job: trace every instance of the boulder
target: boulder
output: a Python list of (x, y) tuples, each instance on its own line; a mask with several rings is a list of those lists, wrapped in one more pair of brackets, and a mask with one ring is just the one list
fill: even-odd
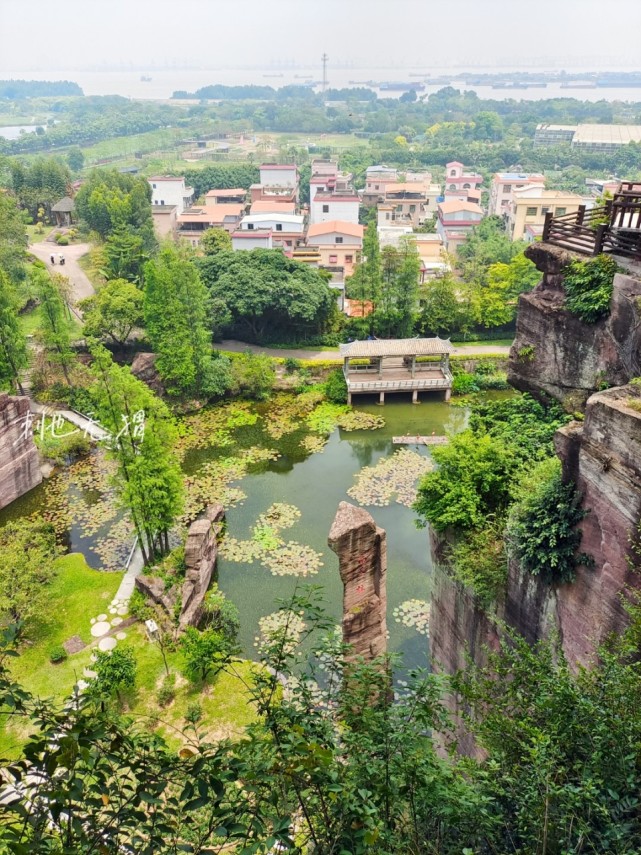
[(132, 374), (142, 381), (151, 388), (153, 392), (162, 397), (165, 393), (165, 389), (155, 364), (159, 355), (152, 353), (138, 352), (134, 359), (131, 368)]

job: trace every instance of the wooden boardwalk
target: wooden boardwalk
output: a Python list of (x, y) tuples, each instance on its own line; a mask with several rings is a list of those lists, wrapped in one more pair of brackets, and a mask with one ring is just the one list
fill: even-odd
[(449, 441), (447, 436), (437, 435), (423, 436), (418, 435), (414, 436), (396, 436), (392, 438), (393, 444), (398, 445), (444, 445)]

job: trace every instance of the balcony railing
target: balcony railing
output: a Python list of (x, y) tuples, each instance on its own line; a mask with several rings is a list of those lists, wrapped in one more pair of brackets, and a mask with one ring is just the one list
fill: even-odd
[(600, 206), (587, 210), (583, 204), (576, 212), (557, 217), (546, 213), (542, 241), (585, 255), (595, 256), (604, 253), (623, 256), (641, 261), (641, 184), (628, 182), (623, 183), (613, 199)]

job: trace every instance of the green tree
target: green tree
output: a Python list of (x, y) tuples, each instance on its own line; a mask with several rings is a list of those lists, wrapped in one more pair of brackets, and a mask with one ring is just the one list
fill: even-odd
[(11, 283), (16, 284), (22, 282), (25, 278), (25, 270), (26, 250), (28, 241), (24, 221), (15, 199), (12, 195), (0, 192), (0, 268), (6, 273)]
[(114, 650), (105, 652), (96, 651), (96, 659), (92, 667), (96, 674), (90, 690), (98, 695), (111, 696), (115, 694), (119, 702), (122, 702), (122, 691), (135, 688), (137, 665), (135, 655), (132, 649), (126, 647), (118, 646)]
[(126, 223), (122, 222), (115, 225), (108, 236), (104, 245), (104, 249), (106, 261), (106, 272), (109, 278), (127, 280), (133, 283), (141, 282), (143, 267), (148, 258), (144, 245), (143, 236), (133, 231)]
[(232, 248), (231, 238), (228, 232), (221, 228), (212, 228), (205, 231), (199, 243), (200, 248), (206, 256), (217, 254), (219, 252), (229, 252)]
[(131, 514), (146, 565), (169, 548), (168, 533), (182, 509), (183, 499), (182, 475), (173, 450), (176, 434), (169, 412), (163, 402), (157, 399), (145, 384), (135, 378), (128, 368), (115, 365), (109, 353), (102, 345), (95, 345), (90, 349), (93, 357), (92, 369), (96, 380), (91, 391), (96, 404), (99, 421), (111, 434), (110, 453), (119, 466), (114, 482), (123, 503)]
[(17, 312), (18, 299), (5, 271), (0, 266), (0, 387), (17, 388), (22, 395), (23, 391), (20, 379), (20, 373), (26, 366), (28, 362), (26, 338), (20, 327)]
[(41, 332), (42, 340), (49, 358), (62, 369), (66, 381), (71, 386), (70, 371), (74, 356), (71, 345), (68, 321), (68, 312), (59, 288), (57, 282), (51, 278), (46, 270), (34, 268), (31, 274), (33, 284), (40, 300), (42, 321)]
[(115, 279), (104, 284), (95, 295), (83, 301), (80, 306), (84, 314), (84, 332), (86, 336), (100, 339), (108, 337), (116, 344), (123, 346), (134, 328), (141, 325), (143, 321), (143, 292), (133, 284), (123, 279)]
[(231, 365), (231, 388), (234, 393), (258, 400), (263, 400), (268, 397), (273, 388), (276, 377), (274, 365), (270, 357), (264, 354), (256, 354), (248, 351), (233, 357)]
[(61, 551), (56, 544), (55, 533), (52, 526), (47, 523), (22, 520), (6, 522), (0, 530), (0, 611), (6, 620), (30, 622), (41, 616), (46, 608), (48, 593), (47, 587), (55, 573), (55, 559)]
[(421, 329), (424, 334), (440, 335), (457, 331), (459, 327), (459, 316), (461, 309), (457, 295), (456, 283), (451, 273), (446, 273), (430, 280), (422, 287), (420, 296), (421, 310), (420, 323)]
[(79, 147), (73, 147), (67, 151), (67, 162), (72, 172), (79, 173), (82, 169), (84, 165), (85, 159), (83, 152)]
[(322, 334), (335, 317), (336, 300), (327, 284), (329, 274), (288, 258), (282, 252), (275, 250), (254, 250), (250, 252), (220, 253), (197, 260), (197, 265), (213, 300), (225, 304), (231, 318), (229, 330), (245, 340), (265, 342), (268, 338), (272, 341), (299, 340), (308, 336)]
[(225, 363), (213, 358), (211, 340), (210, 306), (208, 292), (201, 280), (198, 270), (183, 251), (166, 245), (155, 260), (148, 262), (145, 268), (145, 285), (144, 308), (146, 329), (155, 352), (159, 355), (157, 366), (168, 393), (172, 395), (209, 397), (225, 393), (227, 380)]
[(181, 641), (181, 648), (184, 659), (185, 674), (194, 682), (205, 682), (209, 676), (215, 676), (229, 663), (231, 656), (239, 652), (236, 644), (227, 637), (223, 632), (210, 627), (201, 631), (193, 627), (188, 627)]
[(433, 456), (438, 468), (424, 476), (420, 484), (417, 498), (413, 506), (417, 513), (438, 532), (472, 529), (482, 525), (487, 515), (505, 510), (510, 497), (511, 480), (516, 468), (517, 461), (509, 446), (487, 434), (477, 436), (469, 429), (451, 438), (446, 446), (434, 448)]

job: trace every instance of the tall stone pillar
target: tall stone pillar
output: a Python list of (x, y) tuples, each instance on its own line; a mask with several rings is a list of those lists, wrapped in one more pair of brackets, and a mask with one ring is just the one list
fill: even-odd
[(351, 658), (362, 657), (369, 661), (384, 654), (387, 648), (386, 603), (386, 572), (387, 568), (386, 531), (377, 527), (369, 512), (346, 502), (341, 502), (329, 533), (328, 543), (339, 559), (339, 570), (344, 587), (343, 598), (343, 641), (352, 647)]

